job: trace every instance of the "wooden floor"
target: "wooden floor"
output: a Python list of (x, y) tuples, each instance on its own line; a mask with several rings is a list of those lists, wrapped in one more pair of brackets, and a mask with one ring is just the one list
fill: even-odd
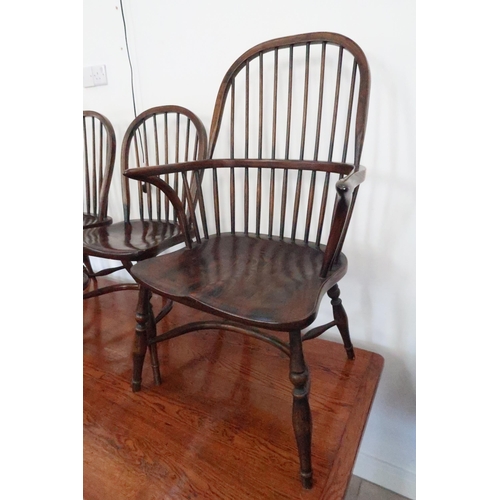
[[(310, 401), (313, 420), (313, 457), (314, 485), (311, 491), (303, 490), (300, 483), (298, 459), (291, 421), (292, 386), (288, 379), (288, 358), (280, 351), (255, 339), (229, 332), (209, 331), (188, 334), (159, 345), (163, 385), (154, 386), (148, 357), (145, 364), (142, 392), (131, 392), (131, 352), (135, 323), (136, 291), (122, 291), (84, 301), (84, 500), (235, 499), (343, 499), (350, 479), (356, 454), (383, 365), (381, 355), (357, 349), (355, 361), (348, 361), (342, 345), (318, 339), (305, 342), (304, 349), (311, 375)], [(174, 325), (210, 317), (177, 304), (159, 326), (159, 334)], [(162, 302), (155, 296), (152, 304), (157, 312)]]

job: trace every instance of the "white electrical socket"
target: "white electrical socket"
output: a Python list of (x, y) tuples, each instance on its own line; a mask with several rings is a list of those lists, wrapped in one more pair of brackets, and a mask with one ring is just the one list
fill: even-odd
[(106, 65), (99, 65), (98, 66), (88, 67), (83, 68), (83, 86), (87, 88), (95, 86), (107, 85)]
[(94, 86), (107, 85), (107, 82), (106, 69), (105, 65), (98, 65), (100, 66), (96, 66), (92, 67), (92, 73), (94, 84)]

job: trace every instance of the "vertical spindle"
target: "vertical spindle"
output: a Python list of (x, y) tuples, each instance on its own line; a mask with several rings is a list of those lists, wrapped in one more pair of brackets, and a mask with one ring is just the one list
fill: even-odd
[(97, 174), (96, 153), (96, 140), (95, 121), (95, 117), (92, 117), (92, 193), (93, 213), (97, 213)]
[(249, 170), (247, 166), (244, 169), (244, 234), (248, 236), (249, 218)]
[(272, 239), (273, 232), (274, 206), (275, 184), (275, 169), (271, 167), (270, 178), (270, 185), (269, 208), (269, 218), (268, 237)]
[(357, 69), (357, 64), (355, 60), (353, 63), (353, 69), (351, 79), (351, 83), (349, 99), (348, 110), (346, 121), (346, 126), (344, 143), (344, 147), (342, 157), (342, 162), (346, 161), (351, 123), (352, 111), (354, 95), (356, 77)]
[[(159, 142), (157, 120), (157, 116), (155, 113), (153, 116), (154, 147), (155, 155), (155, 165), (160, 165), (159, 146)], [(160, 221), (161, 219), (161, 191), (157, 186), (155, 191), (156, 195), (156, 208), (157, 220)]]
[(231, 228), (231, 233), (234, 234), (235, 232), (235, 174), (234, 167), (230, 167), (230, 206)]
[[(247, 59), (245, 67), (245, 158), (249, 158), (249, 63)], [(248, 236), (249, 214), (249, 171), (247, 166), (244, 169), (244, 233)]]
[(84, 153), (85, 175), (85, 182), (86, 204), (86, 209), (87, 213), (90, 213), (90, 204), (91, 200), (90, 189), (89, 163), (88, 154), (88, 148), (87, 129), (85, 115), (83, 118), (83, 127), (84, 149)]
[(189, 155), (190, 135), (190, 129), (191, 121), (188, 117), (186, 125), (186, 136), (185, 149), (184, 160), (185, 162), (189, 161)]
[(98, 188), (100, 189), (103, 179), (103, 175), (104, 153), (104, 125), (101, 121), (100, 125), (99, 144), (99, 165), (98, 184)]
[(262, 186), (262, 169), (263, 168), (259, 167), (257, 173), (257, 182), (256, 205), (256, 236), (260, 236), (261, 213), (261, 208)]
[(273, 114), (272, 137), (272, 148), (271, 155), (272, 159), (276, 159), (276, 146), (277, 124), (277, 102), (278, 80), (278, 49), (276, 48), (274, 52), (274, 76), (273, 99)]
[[(164, 112), (164, 163), (167, 164), (169, 163), (169, 145), (168, 122), (168, 114)], [(165, 220), (168, 221), (170, 216), (170, 203), (168, 197), (164, 195), (165, 216)], [(169, 183), (169, 175), (165, 173), (164, 179), (167, 184)]]
[(288, 181), (288, 172), (285, 168), (283, 172), (282, 196), (281, 210), (280, 231), (280, 239), (283, 239), (284, 235), (284, 231), (286, 212), (287, 187)]
[[(144, 211), (143, 202), (144, 204), (143, 198), (142, 183), (138, 181), (134, 183), (137, 185), (138, 195), (139, 215), (141, 220), (145, 219), (144, 218)], [(134, 136), (134, 144), (136, 164), (136, 168), (140, 168), (141, 164), (139, 157), (139, 148), (137, 138), (137, 134), (140, 132), (138, 128)], [(126, 219), (128, 222), (128, 215)]]
[(293, 80), (293, 45), (290, 46), (289, 63), (289, 69), (288, 92), (287, 119), (286, 130), (285, 158), (285, 159), (289, 160), (290, 136), (291, 129), (292, 107), (292, 102)]
[(195, 200), (197, 200), (200, 211), (204, 236), (205, 240), (209, 238), (208, 233), (208, 229), (204, 199), (201, 179), (200, 177), (200, 173), (197, 169), (194, 173), (196, 184), (197, 189), (196, 190), (197, 194)]
[(249, 63), (247, 59), (245, 67), (245, 154), (244, 158), (249, 158)]
[(292, 225), (291, 237), (292, 241), (295, 241), (297, 224), (298, 220), (298, 216), (300, 200), (302, 181), (302, 170), (299, 170), (297, 174), (296, 190), (295, 195), (294, 209)]
[(259, 125), (258, 148), (258, 159), (262, 159), (263, 135), (263, 54), (261, 51), (259, 54)]
[(231, 86), (231, 102), (230, 125), (230, 158), (234, 160), (234, 153), (235, 131), (235, 83), (233, 78)]
[(218, 182), (217, 171), (214, 167), (213, 172), (213, 176), (212, 180), (213, 188), (214, 212), (215, 217), (216, 231), (217, 236), (220, 236), (221, 232), (220, 223), (219, 197), (218, 188)]
[(323, 189), (322, 199), (321, 201), (320, 212), (318, 220), (318, 224), (316, 242), (316, 246), (319, 247), (320, 245), (322, 232), (326, 209), (327, 200), (329, 188), (330, 176), (331, 175), (329, 172), (325, 172), (325, 179)]
[[(152, 220), (152, 203), (151, 188), (151, 184), (147, 183), (143, 183), (146, 193), (147, 206), (148, 212), (148, 216), (149, 220)], [(144, 147), (145, 153), (145, 166), (150, 166), (149, 156), (149, 152), (148, 137), (146, 123), (147, 122), (143, 122)]]
[(334, 106), (332, 120), (332, 127), (331, 131), (329, 152), (328, 157), (328, 162), (332, 161), (335, 139), (337, 121), (339, 100), (341, 81), (342, 66), (343, 58), (343, 47), (339, 47), (338, 63), (337, 68), (336, 90), (335, 91)]
[(326, 42), (323, 42), (322, 47), (321, 59), (320, 76), (320, 83), (318, 101), (318, 109), (316, 129), (316, 134), (314, 154), (314, 162), (318, 160), (319, 149), (321, 130), (321, 126), (322, 110), (323, 102), (324, 84), (325, 68)]
[(314, 197), (316, 189), (316, 171), (312, 171), (311, 174), (310, 185), (307, 211), (304, 238), (305, 243), (308, 244), (309, 240), (310, 227), (312, 218), (312, 212), (314, 200)]
[[(179, 156), (180, 126), (180, 117), (179, 113), (176, 113), (176, 119), (175, 142), (175, 163), (179, 163)], [(180, 189), (181, 189), (179, 181), (179, 175), (177, 171), (174, 175), (174, 189), (178, 196), (180, 195)], [(185, 200), (182, 200), (183, 209), (185, 210)], [(177, 219), (177, 215), (175, 215), (175, 220)]]
[(307, 118), (308, 100), (309, 71), (310, 63), (310, 43), (306, 43), (306, 55), (305, 68), (304, 87), (303, 112), (302, 129), (300, 151), (300, 160), (304, 159), (305, 142)]

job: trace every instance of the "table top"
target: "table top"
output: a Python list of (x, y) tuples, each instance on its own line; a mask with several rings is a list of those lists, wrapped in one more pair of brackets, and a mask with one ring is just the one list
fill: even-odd
[[(127, 291), (84, 300), (84, 496), (86, 500), (109, 498), (219, 498), (241, 500), (276, 498), (342, 499), (349, 483), (357, 452), (383, 366), (383, 357), (357, 348), (355, 361), (348, 361), (342, 344), (319, 339), (304, 342), (304, 351), (311, 375), (310, 402), (313, 420), (312, 457), (314, 480), (312, 491), (302, 489), (299, 476), (298, 457), (291, 420), (292, 386), (288, 379), (288, 359), (285, 354), (258, 340), (231, 332), (209, 331), (191, 333), (158, 345), (163, 381), (162, 386), (154, 386), (149, 359), (145, 363), (142, 391), (133, 394), (130, 388), (131, 372), (131, 351), (134, 335), (137, 292)], [(173, 310), (159, 325), (158, 333), (184, 322), (212, 319), (209, 315), (175, 304)], [(161, 298), (153, 296), (153, 306), (156, 312), (161, 308)]]

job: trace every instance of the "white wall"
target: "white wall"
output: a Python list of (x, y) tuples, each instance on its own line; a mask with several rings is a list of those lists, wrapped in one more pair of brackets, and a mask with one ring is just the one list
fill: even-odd
[[(173, 2), (150, 0), (143, 2), (123, 0), (135, 81), (138, 113), (151, 106), (162, 104), (180, 104), (193, 110), (208, 128), (217, 91), (225, 71), (240, 54), (257, 43), (276, 37), (312, 31), (329, 31), (341, 33), (355, 40), (364, 50), (371, 67), (372, 85), (368, 126), (362, 162), (367, 168), (367, 179), (361, 188), (345, 248), (350, 264), (349, 272), (340, 284), (343, 300), (350, 319), (351, 335), (355, 346), (379, 352), (385, 359), (385, 367), (354, 471), (358, 475), (411, 498), (415, 498), (415, 137), (415, 7), (414, 0), (251, 0), (233, 1), (225, 0)], [(101, 112), (109, 118), (115, 127), (119, 143), (128, 124), (133, 118), (130, 78), (119, 0), (84, 0), (84, 23), (83, 66), (106, 64), (109, 82), (107, 86), (83, 89), (83, 107)], [(117, 220), (122, 219), (118, 163), (110, 195), (110, 215)], [(317, 324), (331, 320), (331, 309), (327, 297), (322, 304)], [(337, 334), (333, 331), (325, 336), (339, 341)]]

